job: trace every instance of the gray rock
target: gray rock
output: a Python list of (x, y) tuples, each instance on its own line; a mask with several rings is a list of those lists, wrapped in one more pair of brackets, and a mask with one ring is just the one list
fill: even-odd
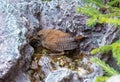
[[(119, 33), (120, 31), (115, 29), (111, 32), (109, 28), (106, 34), (106, 28), (103, 28), (106, 26), (99, 26), (98, 24), (97, 28), (87, 28), (86, 23), (87, 17), (81, 14), (76, 13), (75, 11), (77, 6), (83, 6), (82, 0), (53, 0), (49, 2), (43, 2), (40, 0), (0, 0), (0, 48), (0, 82), (9, 82), (13, 80), (19, 71), (19, 70), (23, 70), (23, 71), (29, 68), (29, 63), (31, 59), (31, 55), (33, 54), (33, 48), (28, 44), (29, 40), (28, 38), (31, 38), (36, 32), (42, 28), (57, 29), (59, 29), (66, 32), (70, 32), (76, 35), (82, 34), (88, 37), (80, 44), (80, 50), (84, 52), (88, 52), (92, 49), (96, 47), (100, 46), (100, 44), (108, 44), (109, 40), (107, 40), (107, 37), (111, 37), (111, 33), (113, 38), (111, 39), (110, 43), (114, 41), (117, 35), (119, 39)], [(24, 76), (24, 73), (20, 74)], [(19, 82), (19, 79), (15, 82)], [(106, 35), (105, 36), (105, 37), (102, 36)]]
[[(86, 24), (87, 17), (84, 15), (76, 12), (76, 8), (79, 6), (83, 6), (84, 4), (83, 0), (70, 0), (72, 1), (64, 0), (54, 0), (47, 2), (48, 1), (43, 2), (40, 0), (39, 1), (41, 4), (41, 16), (40, 23), (43, 28), (46, 29), (46, 28), (51, 29), (59, 29), (63, 31), (71, 33), (75, 35), (79, 35), (81, 34), (86, 36), (87, 37), (82, 43), (81, 41), (80, 48), (80, 49), (82, 52), (89, 53), (90, 50), (94, 48), (99, 46), (100, 43), (103, 36), (104, 36), (104, 32), (107, 30), (103, 27), (105, 26), (99, 26), (101, 25), (96, 26), (96, 28), (87, 27)], [(99, 33), (100, 32), (102, 33)]]
[(36, 1), (27, 2), (23, 1), (25, 2), (18, 3), (17, 6), (17, 7), (19, 11), (19, 15), (20, 13), (22, 23), (23, 23), (28, 30), (27, 35), (28, 38), (32, 37), (37, 31), (40, 27), (41, 29), (40, 25), (39, 21), (40, 23), (40, 17), (41, 9), (40, 8), (41, 4), (40, 3)]
[[(26, 63), (25, 61), (29, 60), (33, 51), (32, 47), (31, 47), (27, 44), (25, 34), (26, 36), (27, 30), (23, 24), (20, 20), (21, 20), (19, 12), (17, 9), (16, 5), (15, 5), (17, 1), (13, 1), (3, 0), (5, 1), (0, 1), (0, 11), (1, 9), (0, 14), (0, 39), (1, 37), (0, 42), (0, 82), (9, 82), (7, 81), (11, 82), (14, 78), (13, 78), (18, 72), (22, 66)], [(23, 52), (25, 53), (22, 53)]]
[(119, 82), (120, 80), (120, 75), (113, 75), (115, 76), (111, 76), (106, 82)]
[(81, 80), (77, 78), (79, 78), (79, 75), (76, 73), (68, 69), (64, 68), (54, 71), (48, 75), (46, 79), (45, 78), (45, 82), (84, 82), (82, 80), (80, 81)]
[[(36, 4), (32, 3), (28, 4), (29, 1), (26, 2), (25, 0), (3, 0), (5, 1), (0, 1), (0, 35), (0, 69), (0, 82), (9, 82), (13, 80), (19, 71), (20, 70), (24, 70), (28, 68), (29, 68), (29, 63), (31, 59), (31, 55), (33, 54), (33, 49), (28, 43), (28, 38), (29, 38), (34, 34), (34, 30), (39, 27), (39, 22), (34, 15), (37, 12), (35, 8), (39, 8), (37, 2)], [(26, 7), (28, 6), (33, 6), (31, 7)], [(26, 9), (29, 8), (31, 9)]]
[[(42, 81), (46, 80), (44, 81), (47, 82), (85, 82), (83, 81), (88, 82), (93, 82), (93, 81), (97, 76), (101, 76), (103, 75), (103, 71), (102, 68), (97, 65), (93, 63), (88, 59), (90, 57), (86, 58), (83, 58), (83, 60), (77, 62), (79, 62), (79, 65), (75, 64), (77, 65), (76, 68), (77, 69), (74, 69), (70, 70), (69, 66), (65, 65), (67, 66), (61, 67), (58, 62), (59, 61), (56, 61), (52, 60), (52, 58), (48, 56), (45, 56), (48, 54), (45, 54), (45, 55), (41, 57), (38, 63), (39, 67), (40, 66), (39, 70), (42, 72), (38, 73), (40, 72), (37, 73), (40, 74), (39, 76), (43, 74), (44, 74), (44, 78), (42, 78)], [(72, 60), (72, 58), (68, 60), (72, 61), (70, 60)], [(71, 63), (73, 62), (71, 62), (69, 62)]]
[(45, 74), (46, 77), (49, 73), (51, 73), (53, 69), (51, 65), (52, 59), (46, 56), (43, 56), (39, 61), (38, 63), (41, 68), (40, 70)]
[(14, 82), (31, 82), (29, 78), (29, 75), (25, 73), (24, 73), (21, 71), (19, 71), (17, 76), (14, 80)]
[(80, 74), (76, 71), (73, 71), (66, 68), (63, 68), (56, 70), (50, 73), (45, 80), (45, 82), (93, 82), (93, 81), (96, 76), (100, 76), (99, 72), (100, 74), (99, 70), (100, 71), (98, 68), (96, 72), (96, 69), (93, 75), (93, 73), (91, 74), (89, 74), (85, 76), (83, 76), (85, 75), (81, 73), (82, 75), (78, 75)]
[(108, 28), (102, 40), (100, 45), (98, 46), (108, 45), (114, 42), (120, 38), (120, 29), (115, 27), (115, 26), (110, 25), (106, 25), (106, 28)]

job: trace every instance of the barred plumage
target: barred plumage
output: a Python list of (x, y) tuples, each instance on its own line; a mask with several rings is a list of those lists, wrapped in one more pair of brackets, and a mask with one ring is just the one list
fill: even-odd
[(84, 37), (80, 35), (80, 36), (75, 37), (68, 33), (63, 32), (59, 30), (51, 29), (42, 29), (44, 30), (40, 30), (37, 34), (36, 38), (41, 42), (42, 46), (52, 51), (61, 52), (62, 52), (66, 50), (70, 50), (74, 49), (78, 47), (78, 42), (76, 42), (80, 40)]

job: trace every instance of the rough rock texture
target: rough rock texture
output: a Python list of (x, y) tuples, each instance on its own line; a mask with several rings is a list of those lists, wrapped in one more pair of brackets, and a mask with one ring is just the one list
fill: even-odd
[[(99, 46), (108, 45), (120, 39), (120, 28), (117, 28), (113, 26), (109, 25), (107, 25), (106, 28), (108, 28), (104, 36), (103, 37), (103, 38)], [(111, 53), (112, 54), (110, 51), (109, 56), (110, 57), (105, 57), (108, 59), (106, 60), (105, 58), (106, 63), (107, 63), (116, 70), (119, 71), (120, 71), (119, 65), (118, 67), (116, 60), (112, 57)]]
[(60, 69), (55, 71), (48, 75), (48, 76), (45, 81), (45, 82), (83, 82), (82, 78), (81, 81), (80, 80), (79, 78), (78, 80), (79, 76), (77, 73), (73, 72), (70, 70), (63, 68), (64, 69)]
[(17, 5), (18, 11), (19, 9), (20, 15), (22, 20), (21, 20), (27, 29), (28, 30), (27, 35), (26, 37), (29, 38), (33, 36), (37, 31), (40, 27), (41, 29), (40, 25), (39, 21), (40, 23), (40, 19), (41, 15), (40, 17), (41, 9), (40, 7), (41, 5), (38, 0), (38, 3), (37, 1), (25, 2), (26, 1), (19, 3)]
[[(88, 82), (93, 82), (94, 78), (97, 76), (102, 76), (103, 74), (103, 72), (101, 68), (95, 64), (93, 63), (89, 65), (90, 69), (94, 70), (90, 73), (87, 72), (89, 71), (84, 69), (86, 68), (88, 67), (86, 65), (85, 68), (82, 67), (84, 66), (77, 66), (76, 69), (77, 67), (80, 69), (78, 70), (70, 70), (70, 68), (65, 67), (63, 68), (59, 66), (56, 62), (52, 62), (52, 59), (46, 56), (42, 56), (39, 62), (40, 63), (38, 63), (41, 68), (40, 70), (41, 70), (43, 74), (44, 72), (44, 74), (46, 78), (45, 77), (45, 82), (85, 82), (83, 81)], [(89, 59), (88, 61), (87, 58), (84, 58), (81, 62), (83, 61), (85, 65), (85, 62), (88, 66), (88, 62), (90, 63)], [(54, 64), (54, 68), (53, 66)], [(55, 69), (57, 70), (54, 70)]]
[(29, 78), (29, 74), (28, 76), (27, 74), (22, 72), (23, 71), (19, 71), (17, 76), (18, 77), (14, 78), (14, 82), (31, 82)]
[[(86, 36), (88, 38), (82, 42), (81, 42), (80, 46), (80, 50), (87, 53), (88, 52), (89, 54), (89, 51), (93, 48), (98, 47), (99, 43), (100, 45), (101, 40), (105, 33), (106, 28), (105, 30), (104, 26), (100, 25), (96, 25), (96, 28), (91, 28), (86, 26), (86, 23), (87, 17), (81, 14), (76, 13), (76, 7), (81, 6), (82, 6), (85, 4), (81, 1), (83, 0), (70, 0), (72, 1), (64, 0), (53, 0), (49, 2), (42, 2), (40, 1), (41, 5), (42, 3), (41, 7), (42, 11), (41, 12), (41, 18), (40, 23), (43, 28), (47, 28), (52, 29), (52, 28), (57, 29), (59, 29), (66, 32), (69, 32), (75, 35), (79, 35), (82, 34)], [(102, 33), (99, 33), (100, 32)]]
[(120, 38), (120, 29), (119, 28), (115, 28), (115, 27), (110, 25), (106, 25), (106, 28), (108, 28), (104, 36), (103, 37), (103, 38), (100, 45), (98, 46), (101, 46), (113, 43), (114, 42)]
[[(5, 1), (0, 0), (0, 11), (1, 9), (0, 14), (0, 82), (9, 82), (13, 80), (13, 78), (17, 73), (20, 68), (24, 65), (25, 61), (29, 60), (31, 56), (29, 58), (29, 55), (31, 55), (33, 51), (32, 47), (31, 47), (28, 45), (27, 44), (25, 34), (26, 36), (27, 30), (23, 24), (20, 17), (20, 14), (16, 6), (15, 7), (16, 1), (15, 2), (10, 0), (9, 1), (7, 0), (3, 0)], [(26, 48), (23, 50), (22, 50), (25, 46)], [(22, 53), (23, 52), (25, 53)]]
[[(25, 30), (24, 28), (18, 26), (17, 23), (16, 17), (12, 14), (11, 15), (12, 9), (13, 9), (11, 5), (7, 4), (8, 3), (4, 1), (0, 1), (1, 6), (0, 7), (1, 11), (0, 12), (1, 17), (0, 15), (0, 38), (1, 36), (0, 43), (0, 79), (4, 79), (6, 76), (6, 74), (9, 74), (9, 71), (14, 69), (14, 68), (17, 63), (17, 62), (21, 56), (19, 51), (18, 49), (21, 44), (25, 43), (24, 40), (25, 37), (23, 37), (23, 34), (25, 34)], [(7, 7), (10, 7), (11, 9), (10, 11)], [(23, 28), (24, 30), (22, 30)]]
[[(113, 28), (107, 29), (110, 27), (106, 25), (98, 25), (94, 26), (97, 28), (91, 28), (86, 26), (86, 21), (87, 17), (81, 14), (77, 14), (75, 11), (75, 8), (79, 5), (85, 5), (79, 0), (70, 0), (72, 1), (64, 0), (53, 0), (49, 2), (45, 1), (45, 2), (40, 1), (38, 2), (41, 6), (40, 7), (41, 12), (40, 13), (40, 20), (38, 17), (40, 24), (40, 25), (42, 28), (55, 29), (59, 29), (66, 32), (70, 32), (76, 35), (82, 34), (88, 37), (87, 38), (87, 39), (82, 42), (81, 41), (80, 48), (81, 51), (86, 53), (89, 54), (89, 51), (94, 48), (98, 47), (104, 44), (104, 45), (108, 43), (110, 44), (114, 39), (115, 41), (115, 37), (119, 35), (119, 31), (115, 30), (118, 28)], [(44, 63), (45, 61), (46, 63), (47, 59), (41, 63), (43, 64), (43, 66), (46, 66), (46, 68), (43, 67), (43, 72), (47, 75), (51, 70), (51, 68), (48, 63), (44, 65)], [(108, 39), (107, 39), (108, 37), (112, 37)], [(46, 71), (47, 69), (47, 73)], [(32, 4), (32, 1), (31, 2)], [(56, 80), (57, 82), (57, 79)]]
[(120, 75), (115, 75), (111, 77), (105, 82), (115, 82), (113, 81), (118, 82), (120, 81)]
[[(31, 56), (33, 53), (33, 49), (28, 43), (28, 38), (31, 38), (39, 29), (44, 28), (49, 28), (59, 29), (66, 32), (70, 32), (76, 35), (82, 34), (88, 37), (87, 38), (87, 39), (80, 43), (80, 49), (81, 51), (89, 54), (89, 51), (94, 48), (102, 45), (109, 44), (114, 41), (120, 37), (120, 29), (111, 27), (108, 29), (109, 26), (96, 25), (96, 28), (89, 28), (87, 27), (85, 22), (86, 22), (87, 17), (81, 14), (76, 13), (75, 10), (78, 5), (82, 6), (83, 5), (82, 0), (53, 0), (49, 2), (43, 2), (40, 0), (0, 0), (0, 48), (0, 82), (8, 82), (12, 81), (15, 77), (16, 73), (19, 73), (19, 70), (21, 70), (29, 68), (29, 63)], [(24, 76), (24, 73), (21, 73), (17, 78)], [(15, 82), (20, 82), (19, 79)]]

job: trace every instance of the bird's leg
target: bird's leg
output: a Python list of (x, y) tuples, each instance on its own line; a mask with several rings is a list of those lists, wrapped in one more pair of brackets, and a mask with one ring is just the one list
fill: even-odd
[(66, 53), (63, 51), (59, 53), (56, 54), (59, 55), (64, 55)]
[(49, 55), (51, 56), (60, 56), (65, 54), (65, 52), (63, 51), (59, 53), (53, 53)]
[(47, 50), (45, 49), (43, 49), (42, 52), (42, 54), (47, 54)]

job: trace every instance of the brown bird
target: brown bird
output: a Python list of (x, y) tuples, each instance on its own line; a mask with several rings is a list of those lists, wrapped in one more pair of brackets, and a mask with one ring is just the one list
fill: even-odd
[(72, 50), (78, 47), (78, 42), (83, 38), (85, 38), (81, 35), (80, 35), (76, 37), (71, 35), (71, 34), (63, 32), (59, 30), (53, 29), (42, 29), (44, 30), (40, 30), (35, 37), (36, 39), (40, 41), (42, 46), (52, 51), (57, 52), (63, 52), (67, 50)]

